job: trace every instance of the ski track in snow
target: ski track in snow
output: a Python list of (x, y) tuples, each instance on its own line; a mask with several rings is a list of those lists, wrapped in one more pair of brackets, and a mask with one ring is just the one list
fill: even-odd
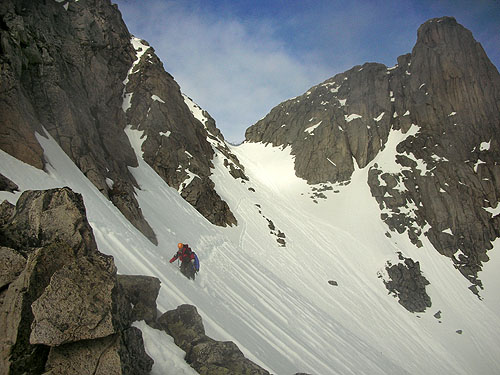
[[(468, 283), (453, 267), (450, 260), (439, 255), (424, 236), (422, 249), (415, 248), (404, 233), (387, 238), (384, 234), (388, 229), (380, 219), (380, 211), (366, 184), (368, 168), (376, 162), (386, 172), (400, 171), (394, 159), (396, 145), (419, 128), (415, 127), (407, 134), (392, 132), (384, 149), (368, 167), (356, 170), (349, 185), (340, 187), (338, 194), (326, 192), (328, 199), (315, 204), (308, 196), (309, 186), (295, 175), (290, 150), (255, 144), (245, 144), (231, 148), (245, 167), (251, 181), (244, 183), (233, 179), (223, 165), (223, 157), (216, 153), (212, 178), (221, 197), (228, 202), (239, 223), (237, 227), (221, 228), (212, 225), (180, 197), (177, 191), (167, 186), (141, 158), (140, 141), (132, 131), (127, 131), (138, 156), (138, 168), (129, 168), (141, 187), (135, 192), (145, 217), (157, 235), (159, 246), (154, 246), (127, 221), (119, 212), (85, 177), (50, 137), (37, 136), (48, 161), (46, 173), (29, 166), (0, 151), (0, 172), (18, 184), (21, 190), (68, 186), (83, 195), (88, 214), (100, 251), (113, 255), (120, 273), (153, 275), (163, 282), (157, 302), (160, 312), (172, 309), (183, 303), (194, 304), (202, 316), (207, 334), (215, 339), (234, 341), (247, 357), (275, 374), (306, 372), (316, 374), (494, 374), (500, 367), (500, 301), (498, 297), (500, 256), (494, 255), (481, 274), (487, 289), (482, 302), (467, 290)], [(434, 305), (424, 314), (409, 314), (389, 295), (377, 274), (398, 250), (420, 262), (422, 270), (432, 284), (427, 288)], [(143, 329), (146, 349), (156, 361), (152, 374), (159, 374), (174, 370), (181, 375), (194, 373), (182, 360), (183, 354), (165, 334), (150, 329), (139, 322), (134, 324)], [(167, 262), (175, 251), (177, 242), (187, 242), (200, 255), (201, 269), (194, 283), (182, 276), (175, 265)], [(286, 247), (279, 247), (275, 236), (269, 233), (267, 218), (286, 234)], [(15, 202), (20, 195), (0, 191), (0, 198)], [(442, 311), (441, 324), (432, 316), (438, 309)], [(328, 284), (328, 280), (337, 280), (337, 288)], [(463, 329), (462, 336), (454, 332)]]

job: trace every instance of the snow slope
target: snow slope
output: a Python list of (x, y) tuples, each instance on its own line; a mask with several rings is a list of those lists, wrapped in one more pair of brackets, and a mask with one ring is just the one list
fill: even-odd
[[(221, 197), (227, 201), (239, 223), (238, 227), (220, 228), (212, 225), (179, 196), (178, 191), (167, 186), (140, 157), (141, 132), (128, 129), (127, 134), (138, 156), (139, 166), (130, 170), (140, 185), (137, 196), (145, 217), (156, 233), (159, 245), (155, 246), (131, 225), (111, 203), (105, 199), (68, 158), (53, 139), (38, 135), (47, 160), (47, 172), (37, 170), (0, 151), (0, 172), (18, 184), (22, 190), (67, 186), (83, 195), (88, 214), (100, 251), (113, 255), (120, 273), (153, 275), (161, 279), (162, 285), (157, 305), (162, 312), (184, 303), (195, 304), (203, 318), (207, 334), (216, 340), (233, 340), (247, 357), (275, 374), (292, 374), (298, 372), (322, 374), (496, 374), (500, 368), (500, 305), (498, 300), (500, 259), (495, 250), (489, 253), (492, 259), (480, 276), (487, 287), (482, 302), (467, 290), (468, 284), (453, 267), (450, 261), (437, 253), (423, 236), (424, 248), (415, 249), (405, 234), (386, 236), (387, 228), (380, 218), (380, 211), (366, 184), (368, 167), (356, 170), (350, 184), (324, 193), (328, 198), (314, 203), (309, 196), (311, 187), (294, 175), (291, 151), (260, 144), (244, 144), (232, 149), (244, 166), (250, 181), (245, 183), (232, 178), (223, 164), (223, 157), (216, 151), (212, 178)], [(395, 260), (397, 251), (418, 260), (426, 277), (432, 284), (427, 288), (434, 305), (424, 314), (410, 314), (389, 295), (378, 276), (387, 260)], [(155, 360), (153, 374), (163, 374), (173, 368), (179, 374), (195, 373), (181, 359), (183, 355), (167, 335), (137, 323), (144, 333), (146, 349)], [(200, 255), (201, 272), (195, 281), (189, 281), (180, 274), (175, 264), (168, 263), (179, 242), (187, 242)], [(394, 132), (386, 148), (373, 162), (393, 164), (396, 146), (406, 135)], [(270, 219), (286, 236), (286, 247), (281, 247), (268, 226)], [(0, 191), (0, 198), (15, 202), (20, 195)], [(329, 285), (328, 280), (337, 280), (338, 286)], [(432, 315), (441, 310), (440, 321)]]

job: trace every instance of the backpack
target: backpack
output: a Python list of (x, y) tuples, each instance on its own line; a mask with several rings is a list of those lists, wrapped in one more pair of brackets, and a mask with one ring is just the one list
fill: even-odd
[(200, 266), (199, 259), (197, 255), (193, 250), (194, 258), (194, 267), (196, 272), (198, 272), (200, 268)]

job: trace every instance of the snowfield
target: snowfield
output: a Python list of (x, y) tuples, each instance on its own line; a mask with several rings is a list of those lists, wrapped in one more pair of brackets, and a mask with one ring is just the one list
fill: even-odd
[[(420, 250), (411, 244), (406, 234), (390, 233), (380, 218), (380, 210), (367, 185), (368, 167), (356, 170), (350, 184), (323, 193), (328, 197), (315, 203), (310, 197), (311, 187), (295, 176), (290, 150), (246, 143), (230, 148), (244, 166), (250, 181), (243, 183), (232, 178), (223, 164), (223, 156), (216, 150), (212, 178), (221, 197), (226, 200), (238, 221), (238, 226), (223, 228), (212, 225), (165, 183), (142, 159), (140, 135), (129, 129), (127, 133), (139, 159), (139, 167), (130, 169), (140, 186), (136, 193), (145, 217), (157, 235), (159, 245), (155, 246), (133, 227), (109, 201), (83, 175), (52, 138), (38, 135), (47, 160), (47, 172), (40, 171), (0, 151), (0, 172), (25, 190), (68, 186), (83, 195), (89, 220), (101, 252), (114, 256), (119, 273), (152, 275), (162, 282), (157, 308), (162, 312), (186, 303), (195, 305), (202, 316), (207, 334), (217, 340), (233, 340), (248, 358), (275, 374), (283, 375), (304, 372), (318, 375), (341, 374), (497, 374), (500, 369), (500, 276), (500, 242), (488, 254), (491, 258), (480, 275), (486, 288), (481, 301), (468, 290), (469, 283), (454, 268), (450, 260), (439, 255), (423, 235)], [(379, 276), (388, 260), (395, 262), (397, 251), (420, 262), (422, 271), (430, 283), (427, 290), (433, 305), (426, 313), (410, 314), (388, 292)], [(174, 369), (176, 374), (196, 373), (182, 360), (184, 354), (165, 333), (148, 328), (143, 322), (136, 322), (143, 332), (147, 352), (156, 360), (152, 374), (163, 374)], [(179, 242), (188, 243), (200, 256), (201, 270), (194, 282), (181, 275), (176, 265), (168, 263)], [(395, 145), (405, 136), (395, 132), (386, 147), (373, 162), (394, 168)], [(270, 220), (285, 236), (286, 246), (282, 247), (268, 226)], [(21, 193), (0, 192), (0, 198), (15, 203)], [(336, 281), (338, 286), (329, 285), (330, 280)], [(441, 319), (433, 317), (440, 310)]]

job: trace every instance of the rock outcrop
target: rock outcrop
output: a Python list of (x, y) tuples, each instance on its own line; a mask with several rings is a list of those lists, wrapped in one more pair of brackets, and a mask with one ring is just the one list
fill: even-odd
[(160, 283), (159, 279), (151, 277), (139, 275), (118, 275), (118, 283), (123, 295), (126, 296), (127, 303), (133, 306), (130, 319), (132, 321), (138, 321), (143, 320), (150, 325), (154, 325), (157, 319), (157, 308), (156, 301), (160, 288)]
[(388, 278), (383, 280), (386, 287), (391, 294), (398, 299), (399, 303), (410, 312), (423, 312), (432, 305), (431, 299), (426, 291), (426, 286), (430, 284), (421, 271), (419, 261), (415, 262), (410, 258), (404, 258), (400, 252), (398, 256), (400, 262), (396, 264), (388, 262), (385, 269)]
[(14, 192), (19, 190), (19, 187), (9, 179), (1, 174), (0, 175), (0, 191), (5, 191)]
[[(135, 315), (128, 295), (117, 279), (116, 268), (112, 258), (99, 252), (91, 229), (87, 221), (81, 196), (66, 188), (43, 191), (28, 191), (23, 193), (6, 221), (0, 228), (0, 255), (2, 262), (0, 269), (0, 373), (5, 374), (147, 374), (151, 370), (152, 361), (145, 352), (140, 331), (130, 326)], [(158, 279), (141, 279), (141, 283), (159, 284)], [(133, 280), (128, 279), (128, 289), (133, 289)]]
[[(370, 167), (368, 183), (382, 211), (381, 216), (391, 230), (406, 233), (418, 247), (424, 234), (439, 252), (452, 260), (458, 270), (476, 287), (483, 286), (477, 276), (483, 262), (488, 260), (487, 251), (492, 248), (491, 242), (500, 235), (500, 215), (494, 215), (492, 210), (500, 201), (500, 145), (497, 134), (500, 130), (500, 75), (472, 34), (450, 17), (429, 20), (419, 28), (416, 44), (411, 54), (400, 56), (396, 67), (388, 68), (382, 64), (368, 63), (339, 74), (312, 88), (305, 94), (278, 105), (263, 119), (246, 131), (246, 141), (270, 143), (276, 146), (291, 146), (297, 175), (312, 184), (330, 185), (348, 183), (355, 167)], [(377, 162), (377, 157), (385, 151), (396, 155), (392, 165)]]
[(247, 359), (239, 349), (233, 342), (225, 342), (217, 341), (207, 336), (205, 332), (202, 320), (195, 307), (190, 305), (181, 305), (177, 309), (169, 311), (162, 315), (158, 320), (160, 327), (173, 337), (176, 344), (186, 352), (186, 360), (198, 373), (203, 375), (214, 374), (269, 374), (269, 372)]

